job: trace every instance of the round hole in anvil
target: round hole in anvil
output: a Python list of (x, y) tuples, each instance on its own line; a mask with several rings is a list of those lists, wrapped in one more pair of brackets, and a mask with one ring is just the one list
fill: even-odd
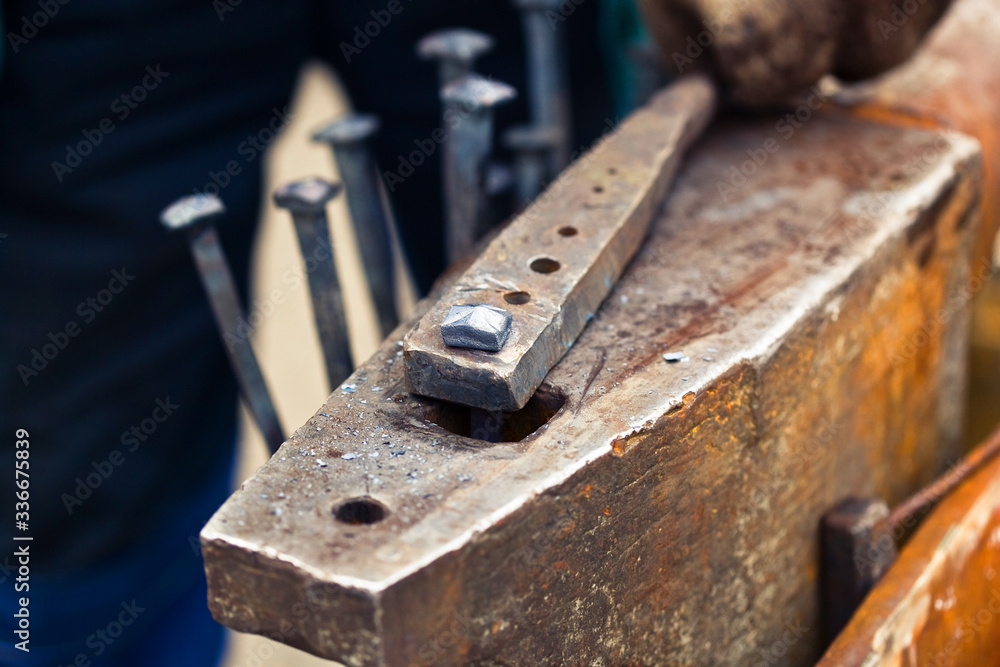
[(548, 274), (557, 271), (561, 266), (559, 262), (554, 259), (546, 257), (543, 257), (532, 260), (529, 266), (532, 270), (538, 273)]
[(577, 235), (578, 231), (576, 227), (570, 226), (563, 226), (558, 229), (558, 235), (565, 237), (571, 237)]
[(371, 498), (364, 497), (346, 501), (335, 508), (334, 515), (337, 520), (350, 525), (368, 525), (376, 523), (384, 519), (388, 514), (388, 509), (382, 504)]
[(505, 293), (503, 297), (506, 302), (512, 305), (522, 305), (528, 303), (530, 300), (530, 296), (527, 292), (519, 291), (517, 292), (511, 292)]

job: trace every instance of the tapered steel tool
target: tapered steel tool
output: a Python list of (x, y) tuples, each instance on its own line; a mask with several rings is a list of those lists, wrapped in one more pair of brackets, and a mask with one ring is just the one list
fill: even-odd
[(366, 277), (374, 302), (383, 337), (388, 335), (398, 324), (395, 297), (395, 285), (396, 275), (391, 233), (394, 223), (390, 206), (379, 177), (377, 168), (368, 141), (379, 129), (379, 120), (375, 115), (351, 113), (323, 127), (312, 136), (314, 140), (329, 143), (340, 174), (359, 245)]
[(508, 85), (490, 80), (475, 74), (469, 74), (444, 87), (440, 94), (446, 107), (444, 113), (446, 132), (444, 156), (444, 187), (447, 221), (447, 258), (451, 263), (471, 250), (481, 231), (486, 225), (485, 220), (488, 214), (484, 184), (488, 162), (492, 152), (494, 107), (515, 98), (516, 91)]
[(160, 217), (162, 224), (169, 229), (186, 232), (195, 264), (206, 293), (243, 398), (255, 420), (270, 451), (274, 453), (284, 440), (283, 431), (261, 370), (251, 346), (249, 338), (238, 333), (238, 324), (245, 318), (233, 277), (213, 222), (226, 212), (222, 202), (216, 195), (198, 194), (180, 199), (163, 211)]
[(350, 374), (353, 369), (342, 296), (336, 270), (336, 264), (330, 237), (329, 224), (325, 205), (339, 193), (341, 186), (318, 178), (309, 178), (282, 186), (274, 194), (274, 204), (291, 212), (305, 264), (318, 334), (326, 363), (327, 375), (331, 389), (338, 387)]

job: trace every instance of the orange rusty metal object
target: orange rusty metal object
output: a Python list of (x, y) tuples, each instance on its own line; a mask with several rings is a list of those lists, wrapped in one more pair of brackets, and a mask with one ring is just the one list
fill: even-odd
[[(961, 135), (889, 126), (822, 112), (788, 138), (770, 120), (716, 127), (688, 159), (650, 236), (585, 331), (524, 409), (504, 418), (504, 443), (488, 443), (469, 438), (469, 408), (407, 394), (400, 342), (391, 339), (217, 512), (202, 534), (212, 613), (236, 630), (259, 632), (348, 665), (555, 664), (750, 664), (771, 660), (779, 644), (785, 662), (802, 663), (821, 654), (817, 529), (820, 516), (846, 494), (878, 495), (895, 504), (930, 480), (958, 455), (967, 316), (963, 304), (980, 175), (976, 143)], [(765, 159), (739, 187), (723, 191), (720, 180), (747, 160)], [(683, 351), (690, 360), (667, 363), (663, 353)]]
[[(957, 0), (917, 53), (906, 63), (873, 82), (850, 87), (838, 100), (858, 105), (854, 112), (860, 116), (892, 123), (955, 129), (974, 137), (980, 142), (983, 152), (982, 213), (983, 221), (975, 245), (975, 259), (990, 258), (1000, 226), (1000, 71), (1000, 4), (995, 0)], [(891, 21), (886, 21), (885, 38), (890, 41), (897, 34)]]
[[(922, 524), (901, 552), (898, 559), (879, 584), (871, 591), (851, 621), (829, 649), (819, 667), (841, 667), (885, 665), (979, 666), (1000, 665), (1000, 498), (1000, 460), (994, 459), (946, 497)], [(999, 430), (992, 438), (993, 447), (1000, 445)]]

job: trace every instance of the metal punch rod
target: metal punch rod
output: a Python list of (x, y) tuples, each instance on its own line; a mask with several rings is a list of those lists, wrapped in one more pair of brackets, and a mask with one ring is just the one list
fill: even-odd
[(517, 92), (508, 85), (471, 74), (453, 82), (442, 90), (441, 96), (445, 106), (445, 118), (454, 120), (447, 123), (444, 157), (444, 185), (447, 219), (447, 258), (450, 263), (471, 251), (484, 224), (484, 218), (487, 214), (483, 185), (486, 167), (492, 152), (493, 130), (493, 108), (514, 98)]
[(180, 199), (162, 212), (161, 221), (168, 229), (186, 231), (195, 264), (206, 293), (223, 342), (242, 395), (271, 453), (275, 453), (284, 440), (283, 431), (261, 370), (249, 340), (239, 340), (234, 332), (238, 322), (244, 318), (235, 283), (213, 222), (225, 212), (225, 208), (218, 196), (198, 194)]
[[(336, 271), (336, 263), (330, 239), (329, 225), (325, 205), (339, 193), (341, 186), (316, 178), (309, 178), (282, 186), (274, 194), (275, 204), (291, 213), (302, 253), (307, 265), (307, 273), (315, 320), (326, 364), (327, 375), (331, 389), (338, 387), (350, 374), (353, 369), (341, 291)], [(309, 271), (309, 258), (315, 259), (315, 266)]]
[(373, 156), (368, 141), (378, 131), (379, 121), (373, 114), (349, 114), (323, 127), (313, 135), (313, 140), (329, 143), (340, 174), (359, 245), (368, 284), (371, 291), (383, 338), (398, 325), (395, 288), (396, 274), (391, 235), (394, 222), (387, 198), (384, 193)]

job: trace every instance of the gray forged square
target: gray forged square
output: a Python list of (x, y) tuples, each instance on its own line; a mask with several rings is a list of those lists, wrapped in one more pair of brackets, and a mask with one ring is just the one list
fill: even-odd
[(486, 304), (463, 304), (451, 306), (441, 327), (441, 331), (444, 342), (450, 346), (496, 352), (502, 349), (508, 337), (512, 321), (511, 312)]

